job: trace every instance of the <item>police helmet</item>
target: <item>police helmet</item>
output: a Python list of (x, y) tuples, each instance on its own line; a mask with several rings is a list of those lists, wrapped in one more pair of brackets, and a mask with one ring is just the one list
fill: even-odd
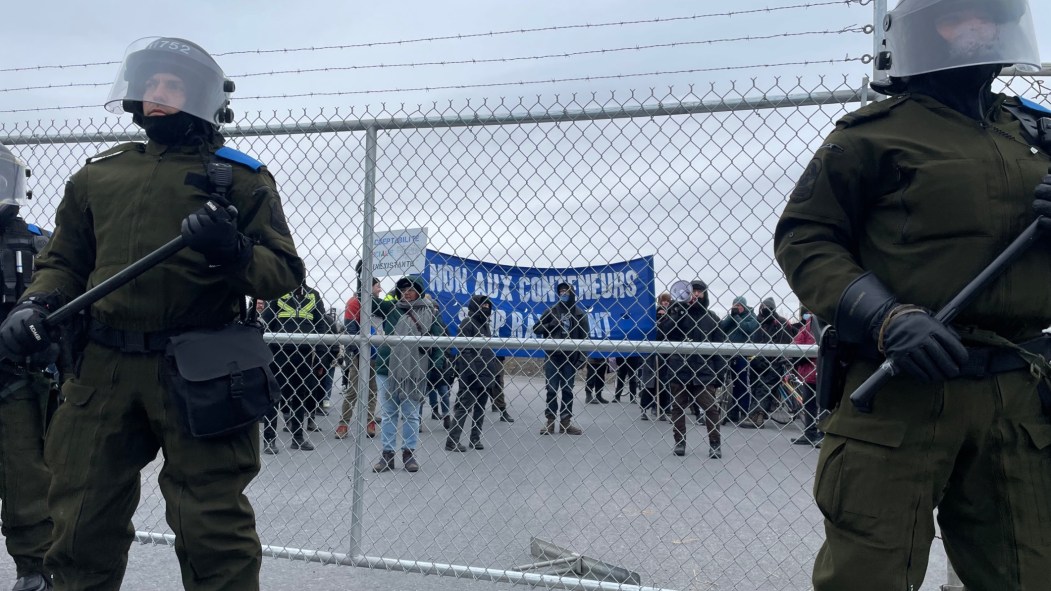
[(956, 68), (983, 65), (1014, 65), (1020, 72), (1037, 72), (1040, 67), (1040, 58), (1032, 16), (1027, 0), (902, 0), (886, 16), (883, 25), (886, 32), (885, 51), (881, 52), (878, 65), (894, 79)]
[(130, 45), (105, 105), (108, 110), (115, 113), (123, 111), (140, 114), (150, 79), (157, 74), (171, 74), (179, 78), (182, 86), (176, 92), (154, 94), (148, 98), (152, 101), (185, 112), (218, 127), (233, 120), (233, 112), (228, 108), (230, 95), (234, 90), (234, 83), (227, 78), (213, 58), (200, 46), (184, 39), (169, 37), (151, 37), (137, 40)]
[(7, 147), (0, 145), (0, 221), (6, 221), (17, 215), (19, 208), (25, 204), (29, 194), (26, 188), (26, 180), (30, 173), (24, 162), (15, 156)]

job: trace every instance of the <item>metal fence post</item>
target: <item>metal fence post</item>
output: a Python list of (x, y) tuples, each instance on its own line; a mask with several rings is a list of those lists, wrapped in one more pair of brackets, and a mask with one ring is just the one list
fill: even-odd
[[(362, 555), (362, 528), (365, 458), (364, 441), (368, 419), (369, 387), (372, 371), (371, 347), (369, 341), (372, 323), (372, 267), (375, 203), (375, 191), (377, 144), (377, 127), (371, 125), (366, 129), (365, 170), (363, 205), (363, 227), (362, 271), (358, 290), (361, 305), (360, 312), (358, 343), (358, 392), (355, 408), (356, 418), (354, 436), (354, 465), (352, 477), (352, 500), (350, 538), (350, 556), (355, 557)], [(377, 407), (380, 402), (377, 398)]]
[(966, 589), (959, 578), (956, 574), (951, 563), (947, 563), (947, 584), (941, 586), (940, 591), (966, 591)]

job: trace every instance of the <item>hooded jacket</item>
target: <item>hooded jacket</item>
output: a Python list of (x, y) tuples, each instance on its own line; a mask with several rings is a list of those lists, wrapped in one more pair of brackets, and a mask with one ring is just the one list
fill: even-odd
[[(727, 339), (720, 326), (720, 321), (717, 315), (709, 310), (709, 294), (706, 288), (703, 298), (694, 302), (674, 302), (658, 322), (658, 336), (660, 340), (675, 342), (723, 342)], [(665, 357), (665, 365), (669, 380), (680, 384), (689, 385), (713, 386), (718, 385), (719, 376), (725, 367), (725, 359), (718, 355), (703, 355), (671, 354)]]
[[(743, 296), (739, 296), (734, 298), (730, 313), (719, 322), (720, 329), (725, 333), (727, 342), (736, 343), (749, 343), (753, 342), (755, 334), (760, 328), (758, 320), (747, 305), (747, 301)], [(738, 313), (734, 308), (739, 304), (743, 306), (744, 312)]]
[[(540, 319), (532, 328), (533, 332), (539, 337), (561, 339), (590, 339), (590, 325), (586, 314), (576, 303), (575, 294), (571, 293), (571, 298), (569, 302), (559, 301), (543, 312)], [(570, 363), (575, 365), (583, 362), (583, 354), (578, 351), (568, 352)], [(566, 355), (566, 351), (550, 351), (547, 356)]]
[[(486, 348), (460, 348), (457, 366), (463, 385), (468, 388), (475, 387), (487, 387), (495, 381), (500, 369), (500, 363), (492, 349)], [(488, 297), (483, 295), (475, 295), (469, 300), (467, 317), (459, 324), (459, 336), (468, 337), (492, 337), (492, 331), (490, 322), (491, 314), (491, 303)], [(487, 315), (481, 307), (486, 303), (490, 303), (490, 311)]]

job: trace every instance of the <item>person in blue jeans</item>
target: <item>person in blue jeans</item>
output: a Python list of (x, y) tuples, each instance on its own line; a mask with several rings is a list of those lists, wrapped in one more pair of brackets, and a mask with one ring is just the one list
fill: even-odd
[[(372, 468), (377, 473), (393, 470), (396, 456), (398, 426), (402, 427), (402, 458), (405, 471), (415, 472), (421, 468), (415, 455), (420, 425), (420, 407), (428, 388), (428, 373), (432, 367), (442, 368), (444, 358), (441, 350), (435, 347), (421, 347), (415, 341), (381, 346), (377, 358), (376, 377), (382, 417), (381, 428), (382, 457)], [(407, 276), (398, 280), (394, 292), (384, 300), (374, 300), (375, 314), (383, 318), (385, 334), (396, 336), (440, 336), (442, 332), (441, 324), (436, 320), (436, 308), (432, 299), (420, 297), (426, 291), (423, 279), (417, 276)]]
[[(546, 396), (545, 425), (539, 432), (543, 435), (555, 433), (555, 421), (559, 418), (562, 431), (567, 434), (576, 435), (582, 434), (582, 430), (571, 422), (573, 414), (573, 389), (577, 368), (584, 359), (580, 351), (549, 351), (544, 366), (546, 385)], [(545, 311), (532, 329), (538, 337), (557, 339), (589, 339), (590, 331), (587, 315), (577, 303), (574, 291), (568, 283), (560, 282), (557, 286), (559, 301)]]

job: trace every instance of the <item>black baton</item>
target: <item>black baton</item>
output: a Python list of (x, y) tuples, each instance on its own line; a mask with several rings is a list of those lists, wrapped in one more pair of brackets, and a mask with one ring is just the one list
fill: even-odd
[[(1012, 263), (1035, 243), (1038, 236), (1051, 226), (1051, 219), (1040, 215), (984, 269), (973, 279), (948, 303), (935, 314), (934, 318), (947, 325), (957, 316), (960, 311), (971, 303), (975, 297), (1006, 270)], [(888, 380), (898, 374), (899, 369), (892, 359), (886, 359), (874, 373), (851, 394), (850, 400), (857, 410), (864, 413), (872, 412), (873, 402), (877, 392)]]
[(184, 238), (180, 235), (92, 288), (48, 315), (44, 321), (45, 326), (51, 327), (56, 326), (131, 281), (184, 248), (186, 244)]

